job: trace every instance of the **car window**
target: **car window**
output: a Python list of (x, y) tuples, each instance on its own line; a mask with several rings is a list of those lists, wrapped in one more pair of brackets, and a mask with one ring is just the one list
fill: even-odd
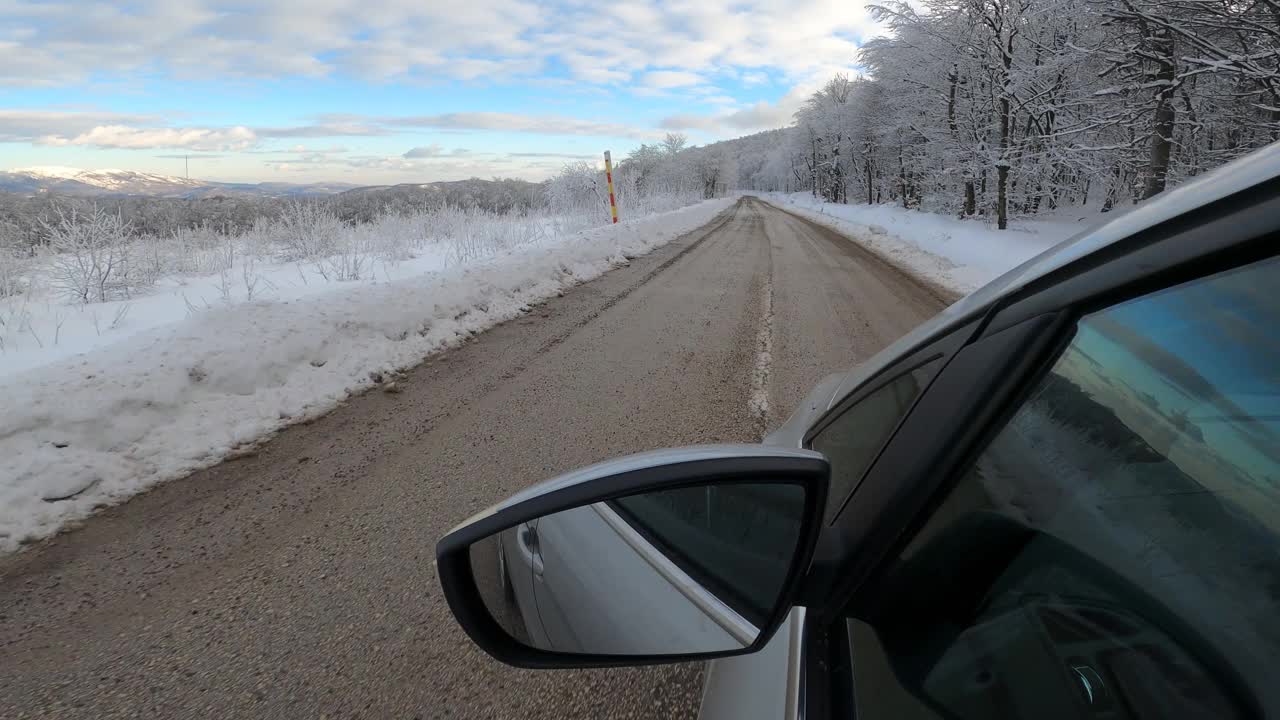
[(805, 492), (803, 486), (777, 483), (741, 483), (692, 487), (653, 492), (613, 500), (607, 504), (675, 564), (758, 628), (762, 628), (773, 610), (793, 560), (804, 515)]
[[(876, 583), (880, 604), (850, 626), (856, 708), (860, 718), (936, 716), (959, 718), (1060, 718), (1235, 717), (1280, 713), (1280, 688), (1272, 678), (1280, 660), (1280, 308), (1280, 262), (1272, 259), (1159, 292), (1085, 316), (1051, 370)], [(876, 690), (889, 677), (895, 691)]]
[(848, 496), (852, 493), (871, 464), (925, 386), (938, 361), (933, 361), (906, 373), (884, 385), (850, 407), (813, 438), (811, 447), (824, 455), (831, 464), (831, 478), (824, 521), (828, 523), (834, 519)]

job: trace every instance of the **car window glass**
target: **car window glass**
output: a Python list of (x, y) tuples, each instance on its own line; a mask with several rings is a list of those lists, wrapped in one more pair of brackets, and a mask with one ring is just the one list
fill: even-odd
[(762, 628), (773, 610), (792, 564), (804, 515), (805, 490), (801, 485), (740, 483), (672, 489), (616, 499), (607, 504), (669, 559), (758, 628)]
[[(883, 575), (876, 592), (888, 600), (868, 618), (879, 641), (852, 645), (856, 692), (867, 685), (858, 668), (892, 666), (895, 678), (941, 716), (963, 718), (1059, 718), (1236, 717), (1280, 714), (1280, 687), (1273, 680), (1280, 658), (1280, 339), (1280, 262), (1274, 259), (1182, 285), (1083, 317), (1071, 342), (1043, 380)], [(855, 698), (860, 718), (899, 717), (887, 694), (867, 691)]]
[(859, 707), (857, 717), (888, 718), (895, 720), (933, 720), (939, 717), (932, 709), (897, 683), (885, 653), (874, 630), (866, 623), (856, 619), (850, 619), (847, 626), (849, 647), (860, 650), (853, 660), (854, 698), (858, 701), (865, 701), (865, 705)]
[(829, 523), (835, 516), (850, 493), (854, 490), (873, 461), (925, 386), (938, 362), (934, 361), (902, 375), (876, 390), (850, 407), (812, 439), (811, 447), (825, 455), (831, 465), (831, 480), (828, 492), (828, 504), (824, 514), (824, 521)]

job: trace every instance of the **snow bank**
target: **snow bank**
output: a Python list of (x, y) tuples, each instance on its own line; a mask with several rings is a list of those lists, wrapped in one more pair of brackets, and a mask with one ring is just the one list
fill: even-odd
[(846, 205), (821, 202), (807, 193), (789, 194), (770, 193), (764, 196), (767, 200), (814, 221), (851, 236), (898, 264), (957, 293), (967, 294), (1029, 258), (1087, 228), (1096, 216), (1012, 222), (1009, 230), (1001, 231), (977, 221), (905, 209), (895, 205)]
[[(226, 275), (192, 280), (131, 301), (76, 308), (49, 306), (36, 313), (38, 322), (51, 322), (49, 315), (63, 313), (62, 341), (55, 345), (47, 332), (37, 352), (12, 353), (0, 368), (0, 552), (51, 534), (68, 522), (163, 482), (207, 466), (285, 426), (323, 414), (347, 396), (373, 385), (371, 375), (407, 368), (481, 330), (524, 313), (531, 304), (594, 277), (707, 222), (734, 201), (722, 198), (661, 215), (566, 235), (548, 234), (544, 240), (463, 264), (429, 255), (382, 269), (375, 283), (285, 283), (287, 277), (302, 270), (289, 264), (253, 270), (270, 299), (248, 299), (244, 280), (233, 303), (218, 301), (231, 291)], [(70, 332), (72, 322), (97, 328)], [(215, 303), (199, 299), (213, 293)]]

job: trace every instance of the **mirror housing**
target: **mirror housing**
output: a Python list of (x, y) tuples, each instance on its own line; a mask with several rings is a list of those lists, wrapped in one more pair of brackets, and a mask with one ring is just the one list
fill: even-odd
[[(528, 488), (465, 521), (445, 535), (436, 546), (438, 571), (445, 598), (459, 623), (475, 643), (501, 662), (526, 668), (627, 666), (718, 658), (755, 652), (768, 642), (792, 606), (801, 581), (809, 565), (820, 527), (829, 476), (829, 464), (820, 454), (810, 451), (750, 445), (708, 445), (657, 451), (624, 457), (584, 468)], [(803, 508), (795, 550), (771, 612), (767, 613), (753, 642), (741, 648), (661, 654), (582, 654), (535, 648), (516, 639), (493, 617), (478, 586), (472, 560), (471, 548), (513, 528), (554, 514), (624, 497), (697, 486), (742, 484), (792, 484), (804, 489)]]

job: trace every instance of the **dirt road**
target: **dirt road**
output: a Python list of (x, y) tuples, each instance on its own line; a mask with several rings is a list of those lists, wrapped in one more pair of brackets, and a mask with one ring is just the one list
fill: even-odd
[(856, 364), (942, 307), (939, 298), (838, 235), (748, 198), (705, 227), (423, 364), (399, 381), (400, 393), (365, 393), (316, 422), (284, 431), (254, 454), (171, 483), (93, 518), (80, 529), (0, 561), (0, 718), (137, 717), (406, 718), (423, 717), (685, 717), (696, 713), (702, 667), (690, 664), (637, 670), (533, 672), (503, 667), (470, 645), (445, 606), (431, 563), (436, 540), (454, 524), (515, 490), (566, 470), (619, 454), (679, 444), (757, 440), (765, 427), (778, 424), (822, 375)]

